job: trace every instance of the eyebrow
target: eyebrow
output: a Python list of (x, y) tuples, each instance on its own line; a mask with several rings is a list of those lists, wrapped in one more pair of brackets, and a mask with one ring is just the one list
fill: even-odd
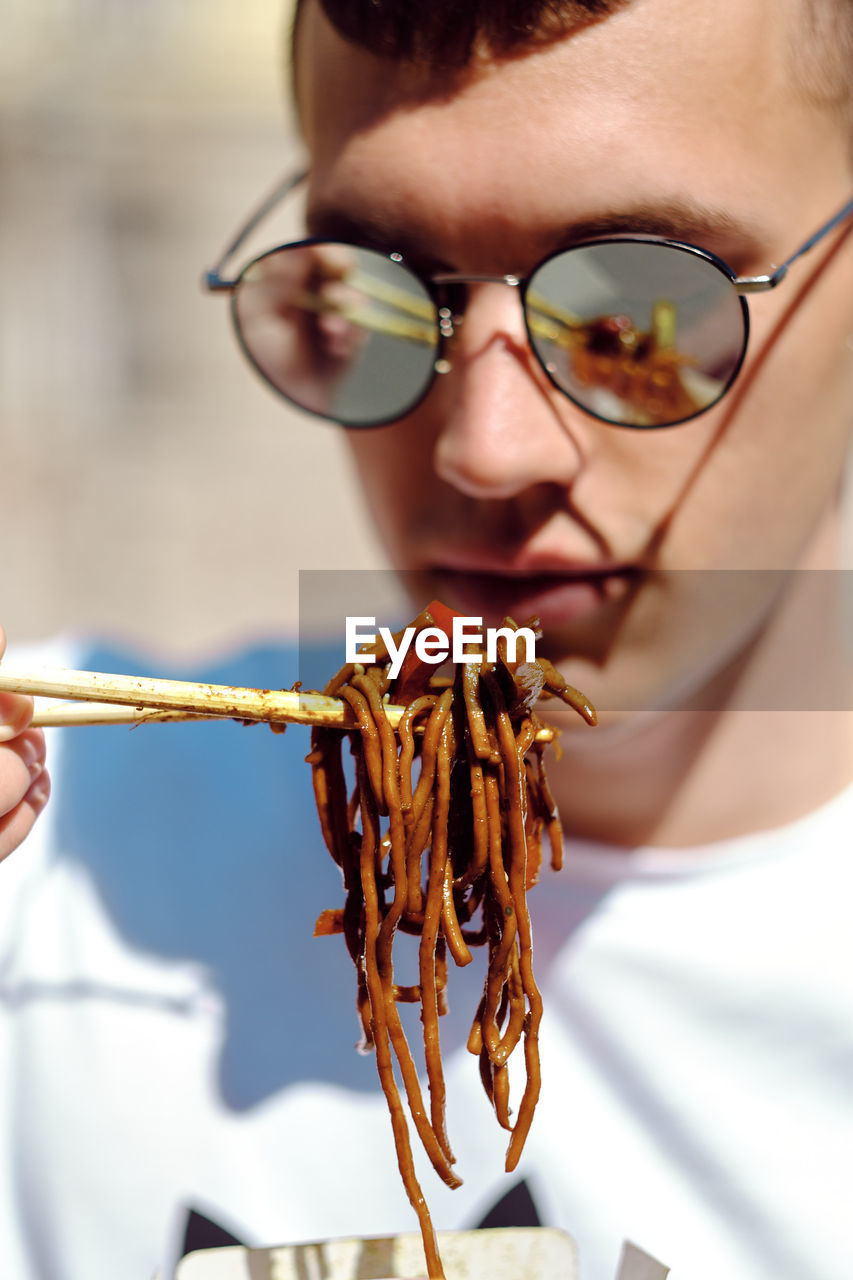
[(694, 242), (701, 246), (705, 242), (740, 242), (747, 251), (761, 248), (762, 241), (757, 226), (739, 219), (728, 211), (685, 201), (669, 201), (661, 204), (640, 203), (625, 210), (607, 212), (571, 223), (568, 228), (573, 240), (589, 239), (598, 236), (632, 232)]
[[(738, 218), (727, 210), (680, 199), (667, 201), (639, 202), (620, 210), (608, 210), (566, 222), (543, 238), (543, 257), (560, 248), (596, 238), (622, 234), (641, 234), (682, 241), (714, 250), (722, 256), (728, 253), (733, 268), (766, 253), (766, 234), (762, 235), (756, 223)], [(319, 205), (308, 213), (311, 234), (331, 239), (339, 239), (402, 254), (408, 260), (439, 269), (455, 269), (460, 265), (437, 259), (434, 248), (413, 229), (396, 226), (379, 213), (362, 216), (334, 206)]]

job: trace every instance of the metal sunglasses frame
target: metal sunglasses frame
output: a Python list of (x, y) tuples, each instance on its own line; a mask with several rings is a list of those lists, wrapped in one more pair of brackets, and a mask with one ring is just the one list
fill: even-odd
[[(791, 265), (853, 215), (853, 197), (781, 263), (763, 275), (739, 276), (718, 256), (694, 244), (665, 237), (618, 235), (593, 238), (566, 245), (541, 261), (530, 276), (452, 273), (441, 273), (425, 276), (411, 268), (398, 253), (385, 254), (410, 271), (432, 294), (436, 287), (474, 283), (501, 283), (520, 290), (527, 333), (536, 357), (552, 384), (581, 410), (598, 421), (632, 430), (665, 429), (691, 420), (718, 404), (735, 382), (745, 358), (749, 334), (749, 316), (746, 295), (773, 290), (783, 281)], [(653, 244), (691, 253), (709, 262), (727, 278), (740, 299), (744, 326), (740, 355), (724, 388), (712, 403), (683, 418), (660, 424), (632, 424), (605, 417), (577, 400), (555, 380), (537, 351), (529, 326), (525, 297), (527, 283), (545, 263), (565, 252), (583, 246), (627, 241)], [(282, 243), (257, 255), (246, 264), (237, 276), (226, 278), (222, 273), (255, 229), (279, 203), (309, 176), (306, 169), (282, 179), (250, 214), (214, 265), (203, 274), (203, 285), (209, 292), (230, 292), (232, 296), (232, 316), (240, 346), (250, 363), (273, 390), (305, 412), (313, 412), (293, 400), (267, 377), (257, 364), (242, 337), (233, 302), (236, 291), (248, 267), (272, 253), (313, 243), (334, 243), (325, 237)], [(440, 370), (436, 367), (418, 395), (393, 417), (373, 420), (369, 423), (340, 423), (347, 429), (368, 429), (389, 424), (409, 413), (425, 398)], [(437, 304), (436, 339), (437, 356), (441, 357), (441, 348), (463, 318)], [(338, 420), (314, 413), (328, 422)]]

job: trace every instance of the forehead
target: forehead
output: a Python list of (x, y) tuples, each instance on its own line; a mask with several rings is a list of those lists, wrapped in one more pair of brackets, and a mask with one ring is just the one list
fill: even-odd
[[(483, 236), (501, 237), (508, 227), (540, 218), (545, 225), (564, 215), (569, 204), (577, 221), (629, 203), (734, 206), (736, 221), (784, 225), (779, 198), (805, 228), (838, 198), (818, 176), (838, 174), (846, 143), (841, 130), (830, 128), (827, 116), (795, 91), (792, 56), (802, 0), (637, 0), (602, 21), (544, 46), (500, 61), (486, 59), (457, 74), (383, 60), (346, 42), (328, 25), (314, 0), (306, 0), (297, 49), (300, 112), (312, 160), (312, 208), (343, 209), (357, 221), (363, 212), (394, 225), (425, 223), (424, 234), (433, 234), (439, 217), (448, 243), (455, 238), (454, 220), (470, 221), (471, 202), (478, 192)], [(816, 181), (803, 182), (804, 164)]]

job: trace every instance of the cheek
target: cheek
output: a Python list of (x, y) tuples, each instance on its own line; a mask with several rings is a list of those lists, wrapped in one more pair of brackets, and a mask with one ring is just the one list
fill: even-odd
[(428, 483), (426, 470), (412, 447), (406, 447), (410, 433), (404, 432), (400, 423), (393, 426), (358, 432), (348, 432), (346, 438), (360, 481), (364, 497), (374, 523), (392, 555), (412, 515), (416, 493)]
[(830, 462), (844, 446), (853, 420), (851, 393), (853, 386), (853, 223), (840, 241), (806, 274), (792, 274), (781, 286), (778, 299), (771, 293), (753, 301), (756, 334), (749, 369), (760, 396), (774, 404), (776, 420), (787, 429), (781, 443), (809, 458), (828, 454)]
[(688, 539), (702, 551), (701, 562), (716, 567), (788, 568), (797, 563), (818, 524), (835, 503), (850, 442), (853, 423), (853, 352), (850, 340), (853, 323), (853, 255), (847, 253), (828, 266), (804, 296), (802, 282), (783, 303), (782, 295), (767, 294), (752, 303), (753, 329), (747, 363), (727, 403), (715, 437), (673, 515), (670, 537)]

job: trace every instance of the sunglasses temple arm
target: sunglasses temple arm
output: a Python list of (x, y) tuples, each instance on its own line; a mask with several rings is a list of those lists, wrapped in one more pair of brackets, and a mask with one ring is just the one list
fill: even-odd
[(204, 280), (208, 288), (231, 288), (232, 284), (221, 279), (221, 273), (227, 262), (238, 250), (255, 229), (278, 204), (307, 177), (307, 170), (300, 170), (296, 173), (288, 175), (277, 183), (255, 208), (213, 266), (205, 274)]
[(840, 211), (824, 224), (811, 236), (789, 257), (785, 260), (769, 275), (754, 277), (739, 277), (733, 282), (740, 293), (759, 292), (774, 288), (782, 281), (791, 265), (810, 250), (822, 239), (853, 214), (853, 198)]

